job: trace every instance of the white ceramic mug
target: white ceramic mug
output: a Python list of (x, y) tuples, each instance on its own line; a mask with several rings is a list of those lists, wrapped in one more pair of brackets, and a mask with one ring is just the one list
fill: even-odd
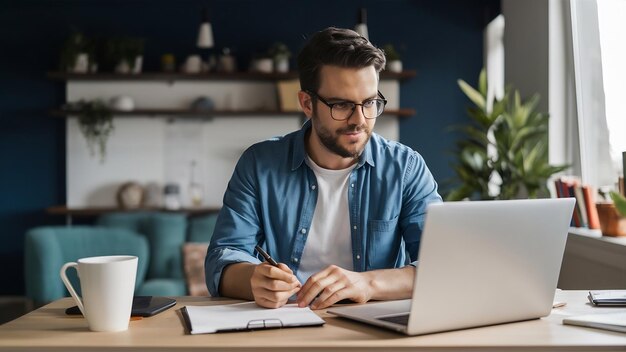
[[(131, 313), (135, 284), (138, 260), (137, 256), (100, 256), (100, 257), (79, 258), (78, 262), (69, 262), (63, 265), (60, 271), (61, 278), (83, 315), (87, 320), (90, 331), (105, 331), (110, 332), (127, 330)], [(67, 276), (66, 271), (69, 267), (73, 267), (77, 270), (82, 294), (82, 300), (77, 294)]]

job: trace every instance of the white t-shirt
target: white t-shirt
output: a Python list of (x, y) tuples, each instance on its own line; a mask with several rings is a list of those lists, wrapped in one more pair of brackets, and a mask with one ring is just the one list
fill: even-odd
[(305, 161), (313, 171), (317, 179), (317, 201), (311, 225), (301, 259), (297, 276), (304, 282), (312, 275), (333, 264), (348, 270), (353, 270), (352, 251), (348, 197), (350, 172), (355, 168), (356, 164), (346, 169), (338, 170), (321, 169), (308, 155)]

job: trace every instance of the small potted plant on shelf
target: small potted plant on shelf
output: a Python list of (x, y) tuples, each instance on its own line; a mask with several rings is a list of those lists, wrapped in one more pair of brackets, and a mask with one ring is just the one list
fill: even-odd
[(613, 202), (598, 202), (596, 205), (600, 222), (602, 234), (606, 236), (626, 236), (626, 198), (619, 193), (613, 191), (609, 193)]
[(268, 52), (269, 56), (273, 59), (274, 69), (276, 72), (285, 73), (289, 71), (289, 59), (291, 56), (291, 52), (287, 46), (287, 45), (281, 42), (275, 42), (270, 48)]
[(114, 128), (113, 121), (113, 116), (111, 111), (107, 104), (101, 100), (98, 99), (90, 101), (80, 100), (78, 102), (67, 104), (64, 109), (78, 117), (78, 124), (81, 132), (85, 138), (91, 155), (94, 156), (98, 154), (100, 158), (100, 162), (103, 163), (106, 156), (106, 144), (108, 139)]
[(139, 38), (117, 38), (108, 40), (107, 45), (107, 54), (111, 63), (113, 66), (116, 73), (132, 73), (136, 74), (141, 73), (142, 67), (144, 47), (144, 40)]
[(94, 61), (92, 46), (82, 33), (78, 32), (74, 32), (67, 38), (61, 51), (60, 66), (61, 71), (76, 73), (88, 73), (90, 61)]
[(400, 55), (392, 44), (388, 44), (383, 47), (387, 62), (386, 65), (386, 71), (398, 73), (402, 72), (403, 67)]

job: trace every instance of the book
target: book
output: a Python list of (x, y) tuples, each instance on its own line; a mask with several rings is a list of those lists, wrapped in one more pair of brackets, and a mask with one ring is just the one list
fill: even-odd
[(562, 323), (568, 325), (572, 325), (595, 328), (621, 332), (626, 332), (626, 312), (620, 312), (616, 313), (607, 313), (586, 315), (569, 317), (563, 319)]
[(579, 210), (581, 227), (589, 227), (588, 225), (588, 221), (586, 205), (582, 190), (582, 186), (579, 184), (574, 184), (573, 188), (577, 204), (577, 206)]
[(600, 224), (599, 217), (596, 206), (595, 192), (592, 186), (582, 185), (582, 190), (587, 212), (588, 222), (588, 227), (591, 229), (599, 229), (601, 228)]

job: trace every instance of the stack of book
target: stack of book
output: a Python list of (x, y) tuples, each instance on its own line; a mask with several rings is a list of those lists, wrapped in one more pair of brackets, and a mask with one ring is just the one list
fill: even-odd
[(576, 227), (583, 227), (593, 229), (600, 229), (600, 223), (596, 206), (595, 191), (591, 186), (582, 184), (578, 179), (569, 177), (564, 177), (555, 180), (556, 195), (560, 198), (572, 197), (576, 199), (576, 205), (572, 217), (571, 226)]

